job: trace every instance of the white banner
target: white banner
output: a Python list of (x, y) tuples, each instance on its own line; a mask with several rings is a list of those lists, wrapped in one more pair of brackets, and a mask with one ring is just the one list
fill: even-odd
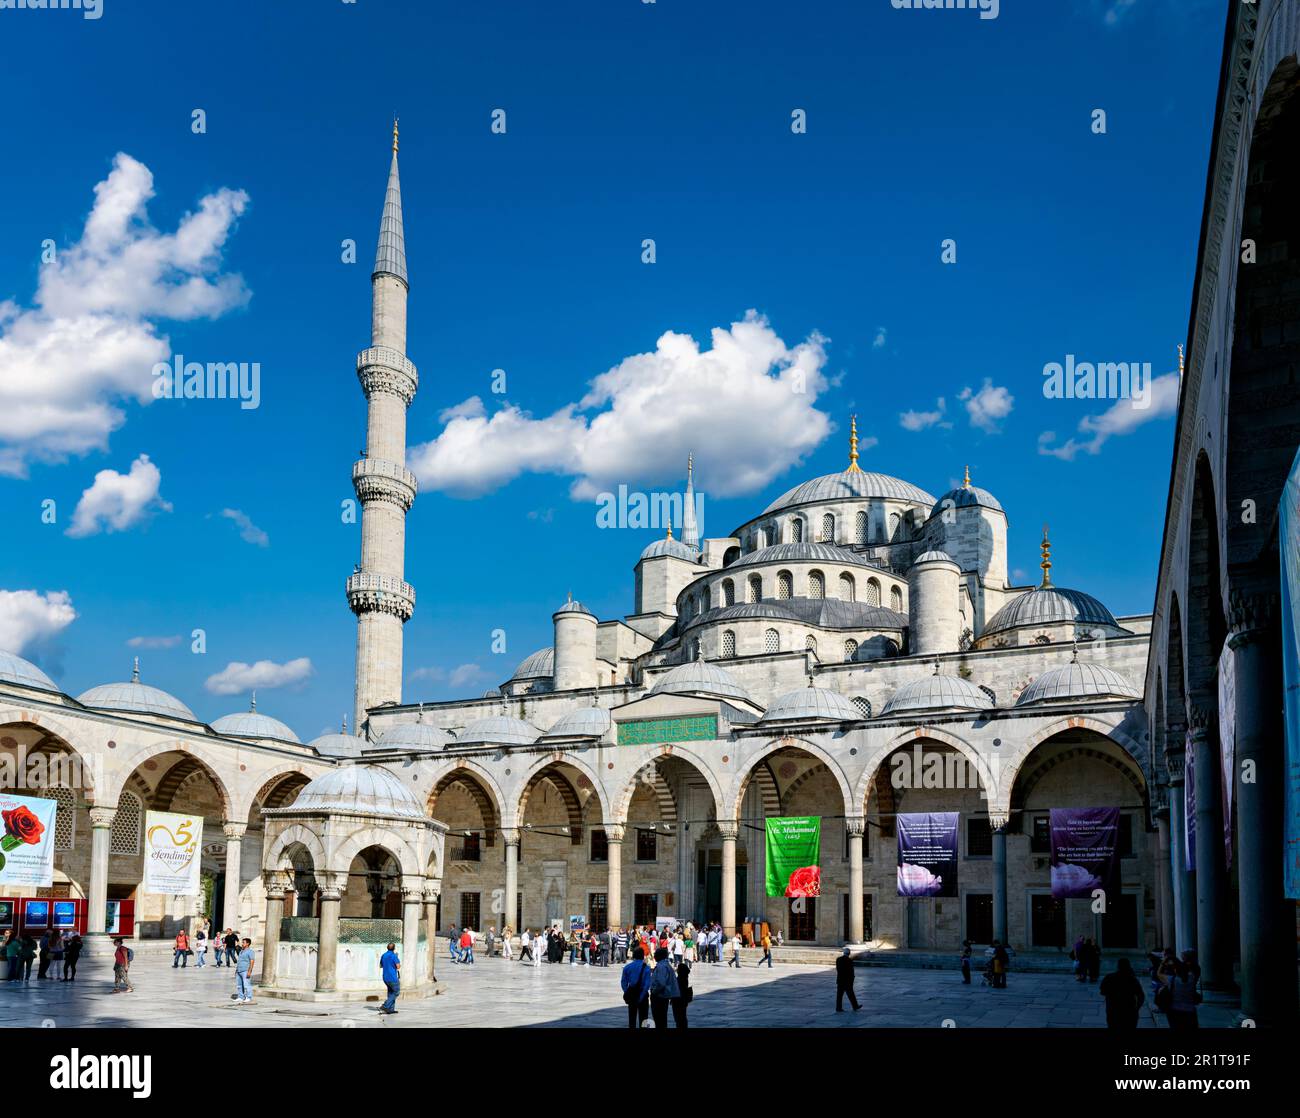
[(146, 812), (143, 889), (145, 893), (190, 896), (198, 895), (200, 891), (201, 850), (203, 818), (195, 815), (151, 811)]
[(57, 800), (20, 796), (0, 791), (0, 882), (13, 885), (50, 886), (53, 882), (55, 827)]

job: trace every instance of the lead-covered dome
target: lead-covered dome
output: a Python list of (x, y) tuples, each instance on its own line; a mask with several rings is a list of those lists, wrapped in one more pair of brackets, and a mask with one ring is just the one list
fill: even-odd
[(374, 765), (349, 765), (332, 770), (315, 778), (302, 789), (288, 811), (328, 810), (409, 819), (425, 819), (424, 808), (413, 792), (388, 770)]
[(534, 743), (542, 732), (526, 721), (505, 715), (497, 715), (476, 720), (470, 723), (459, 733), (457, 740), (459, 744), (484, 743), (515, 745), (525, 745)]
[(810, 503), (852, 499), (890, 499), (932, 506), (935, 501), (933, 496), (913, 484), (892, 476), (851, 467), (839, 473), (824, 475), (805, 482), (788, 491), (764, 509), (764, 515)]
[(731, 674), (701, 659), (675, 666), (658, 679), (650, 689), (649, 694), (700, 694), (717, 697), (740, 699), (752, 702), (747, 692)]
[(610, 713), (607, 709), (599, 707), (589, 707), (573, 711), (563, 716), (549, 729), (545, 732), (544, 737), (601, 737), (609, 730), (611, 723)]
[(519, 663), (509, 682), (537, 679), (549, 679), (553, 677), (554, 669), (554, 647), (548, 646), (532, 653)]
[(47, 675), (32, 663), (14, 654), (0, 650), (0, 682), (11, 683), (23, 687), (58, 692), (59, 688)]
[(640, 555), (640, 560), (666, 556), (690, 562), (698, 562), (699, 552), (676, 539), (668, 538), (663, 538), (653, 542), (644, 549)]
[(761, 722), (825, 720), (839, 722), (862, 720), (863, 714), (850, 700), (833, 690), (809, 686), (781, 695), (766, 710)]
[(946, 674), (935, 674), (900, 686), (886, 703), (881, 712), (882, 717), (916, 711), (929, 711), (953, 709), (972, 710), (991, 709), (994, 704), (988, 695), (979, 687), (960, 677)]
[(398, 723), (383, 731), (377, 738), (377, 745), (384, 748), (417, 751), (441, 750), (455, 740), (449, 732), (435, 725), (421, 721)]
[(272, 739), (300, 743), (300, 740), (291, 728), (279, 720), (258, 712), (255, 705), (248, 711), (235, 713), (220, 717), (210, 725), (215, 732), (228, 736), (256, 739)]
[(767, 563), (813, 562), (867, 567), (878, 571), (882, 569), (879, 565), (869, 561), (862, 555), (829, 543), (803, 543), (794, 542), (770, 545), (745, 554), (729, 565), (728, 570)]
[(1049, 585), (1036, 588), (1022, 594), (996, 612), (980, 634), (981, 638), (1019, 628), (1056, 624), (1092, 625), (1118, 629), (1118, 623), (1109, 610), (1097, 599), (1083, 592)]
[(595, 615), (586, 607), (580, 602), (575, 600), (570, 596), (555, 612), (554, 616), (566, 614), (574, 614), (594, 617)]
[(136, 664), (130, 682), (104, 684), (90, 689), (78, 696), (77, 701), (90, 708), (152, 714), (194, 722), (198, 720), (191, 710), (178, 699), (163, 690), (139, 683), (139, 668)]
[(361, 737), (346, 733), (330, 733), (317, 737), (307, 744), (324, 756), (343, 758), (355, 758), (360, 756), (363, 750), (372, 748), (371, 744)]
[(1108, 698), (1136, 699), (1141, 697), (1141, 690), (1123, 675), (1098, 664), (1072, 662), (1068, 665), (1045, 672), (1034, 679), (1017, 700), (1016, 706), (1024, 706), (1042, 702), (1083, 699)]
[(942, 562), (957, 565), (954, 559), (948, 553), (934, 548), (923, 553), (913, 561), (913, 567), (925, 563)]

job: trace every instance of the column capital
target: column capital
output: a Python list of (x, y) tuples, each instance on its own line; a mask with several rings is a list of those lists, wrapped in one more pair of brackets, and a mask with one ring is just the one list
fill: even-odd
[(424, 900), (425, 888), (422, 881), (418, 884), (411, 884), (409, 885), (404, 882), (399, 888), (402, 898), (403, 904), (410, 904), (423, 903)]
[(518, 847), (521, 840), (521, 832), (519, 828), (503, 828), (499, 832), (504, 843), (507, 847), (511, 846)]
[(1189, 707), (1189, 728), (1194, 741), (1203, 741), (1207, 735), (1211, 724), (1217, 720), (1217, 705), (1207, 697)]
[(1254, 591), (1230, 590), (1228, 608), (1229, 645), (1234, 649), (1256, 641), (1268, 639), (1275, 630), (1274, 622), (1280, 605), (1279, 593), (1271, 591)]
[(738, 821), (726, 821), (718, 820), (717, 825), (718, 829), (724, 842), (729, 841), (735, 841), (738, 837), (740, 828)]
[(90, 807), (89, 812), (92, 828), (108, 829), (112, 827), (117, 812), (117, 808), (99, 807)]
[(1176, 751), (1167, 750), (1165, 756), (1165, 764), (1169, 774), (1170, 787), (1181, 787), (1183, 783), (1186, 764), (1186, 754), (1184, 749), (1180, 747)]
[(847, 816), (845, 819), (845, 828), (848, 834), (852, 837), (860, 837), (866, 833), (866, 821), (864, 816)]
[(622, 824), (614, 824), (603, 827), (608, 843), (623, 843), (626, 832), (626, 827)]
[(321, 884), (318, 890), (318, 897), (321, 903), (332, 902), (339, 902), (343, 893), (343, 889), (334, 885)]
[(424, 891), (424, 900), (426, 904), (436, 905), (440, 897), (442, 884), (441, 879), (427, 879)]
[(281, 871), (268, 871), (263, 874), (264, 891), (268, 900), (276, 899), (283, 900), (288, 884), (287, 875)]
[(240, 840), (245, 835), (247, 828), (247, 824), (242, 822), (227, 821), (223, 821), (222, 825), (223, 833), (228, 840)]
[(992, 808), (989, 808), (989, 817), (990, 827), (993, 833), (998, 834), (1005, 834), (1010, 824), (1010, 812)]

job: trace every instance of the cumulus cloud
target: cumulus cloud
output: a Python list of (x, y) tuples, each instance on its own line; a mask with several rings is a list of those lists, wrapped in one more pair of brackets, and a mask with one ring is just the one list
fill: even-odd
[(177, 646), (183, 638), (179, 635), (153, 636), (141, 636), (130, 637), (125, 644), (134, 649), (167, 649)]
[(221, 273), (221, 250), (249, 199), (243, 192), (222, 189), (201, 198), (197, 211), (186, 214), (172, 233), (150, 226), (146, 206), (154, 194), (153, 177), (147, 166), (120, 152), (107, 178), (95, 187), (95, 200), (79, 239), (42, 266), (32, 306), (24, 308), (11, 301), (0, 303), (0, 475), (25, 477), (32, 461), (56, 462), (107, 447), (109, 435), (124, 423), (123, 401), (152, 402), (152, 367), (169, 356), (169, 340), (158, 332), (158, 321), (213, 318), (247, 301), (248, 293), (240, 276)]
[(161, 473), (145, 454), (141, 454), (132, 464), (128, 473), (124, 475), (110, 469), (99, 470), (90, 487), (84, 491), (75, 509), (72, 522), (66, 533), (70, 537), (79, 538), (105, 531), (123, 531), (140, 522), (154, 511), (171, 511), (172, 506), (160, 497)]
[(269, 537), (267, 533), (255, 525), (248, 516), (242, 510), (226, 508), (221, 511), (221, 516), (234, 522), (239, 529), (240, 535), (243, 540), (258, 547), (269, 547)]
[[(585, 501), (620, 484), (655, 483), (681, 477), (688, 452), (694, 451), (697, 479), (715, 496), (732, 496), (760, 489), (812, 451), (833, 430), (829, 417), (815, 407), (816, 398), (827, 389), (825, 339), (817, 335), (789, 348), (763, 317), (751, 310), (742, 321), (711, 331), (711, 348), (703, 350), (693, 338), (669, 331), (660, 336), (653, 352), (632, 355), (594, 379), (583, 398), (539, 419), (511, 403), (490, 414), (477, 396), (443, 413), (444, 429), (436, 439), (413, 448), (408, 463), (424, 487), (466, 497), (490, 492), (526, 472), (571, 476), (570, 496)], [(743, 424), (719, 424), (722, 415), (744, 415)]]
[(977, 391), (967, 387), (962, 390), (958, 398), (964, 402), (971, 425), (993, 435), (1000, 431), (999, 422), (1012, 412), (1015, 399), (1004, 386), (993, 386), (991, 379), (985, 378), (982, 387)]
[(943, 419), (946, 413), (946, 402), (944, 396), (936, 399), (936, 408), (930, 411), (910, 410), (900, 413), (899, 418), (900, 425), (906, 430), (913, 432), (925, 430), (936, 425), (945, 428), (949, 428), (953, 425)]
[(1177, 410), (1179, 390), (1179, 377), (1176, 372), (1153, 378), (1149, 386), (1150, 396), (1146, 407), (1140, 407), (1131, 399), (1120, 399), (1100, 415), (1086, 416), (1079, 422), (1077, 431), (1081, 438), (1070, 437), (1065, 443), (1053, 446), (1057, 438), (1055, 431), (1044, 431), (1039, 435), (1038, 448), (1040, 454), (1053, 456), (1071, 462), (1081, 451), (1094, 456), (1111, 437), (1127, 435), (1146, 423), (1175, 414)]
[(280, 664), (270, 660), (262, 660), (250, 665), (242, 662), (232, 662), (219, 672), (207, 678), (204, 686), (209, 693), (220, 695), (232, 695), (256, 689), (268, 689), (299, 684), (311, 676), (314, 670), (310, 658), (303, 657)]
[(482, 666), (476, 663), (463, 663), (451, 669), (435, 666), (417, 668), (407, 674), (408, 681), (423, 681), (438, 684), (446, 683), (450, 688), (456, 689), (465, 687), (487, 678), (488, 674)]
[(883, 349), (886, 344), (887, 340), (887, 329), (882, 326), (877, 328), (877, 331), (872, 343), (872, 348), (875, 350)]
[(33, 590), (0, 590), (0, 649), (21, 655), (28, 646), (39, 645), (61, 633), (77, 616), (67, 591), (54, 591), (43, 593)]

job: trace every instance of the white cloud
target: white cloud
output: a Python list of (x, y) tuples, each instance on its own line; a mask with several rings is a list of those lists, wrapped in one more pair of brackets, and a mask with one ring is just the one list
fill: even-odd
[(991, 434), (999, 432), (999, 421), (1006, 418), (1013, 410), (1014, 398), (1004, 386), (993, 386), (991, 379), (985, 378), (982, 386), (977, 392), (968, 387), (962, 390), (958, 398), (964, 401), (971, 425)]
[(1103, 17), (1104, 23), (1108, 26), (1117, 26), (1136, 5), (1137, 0), (1112, 0), (1107, 4)]
[(1087, 438), (1070, 438), (1060, 446), (1052, 446), (1057, 437), (1054, 431), (1043, 431), (1038, 438), (1038, 453), (1072, 461), (1081, 451), (1095, 456), (1110, 437), (1128, 435), (1144, 424), (1176, 413), (1178, 404), (1179, 378), (1178, 373), (1170, 373), (1151, 379), (1149, 388), (1150, 396), (1147, 406), (1140, 407), (1131, 399), (1120, 399), (1100, 415), (1086, 416), (1079, 422), (1077, 432)]
[(183, 638), (179, 635), (172, 635), (168, 636), (136, 636), (128, 639), (126, 643), (128, 647), (139, 649), (167, 649), (177, 646)]
[(269, 536), (265, 531), (256, 526), (246, 514), (239, 509), (222, 509), (221, 516), (234, 522), (239, 527), (241, 539), (262, 548), (269, 546)]
[[(412, 449), (408, 463), (424, 487), (467, 497), (490, 492), (526, 472), (571, 475), (571, 496), (584, 501), (624, 483), (676, 481), (683, 473), (688, 451), (695, 454), (697, 482), (713, 495), (728, 496), (756, 491), (800, 461), (833, 429), (828, 416), (814, 407), (817, 396), (826, 389), (824, 339), (818, 335), (790, 348), (755, 311), (749, 311), (743, 321), (711, 331), (712, 348), (703, 351), (691, 337), (669, 331), (660, 336), (653, 352), (633, 355), (594, 379), (585, 397), (539, 419), (510, 403), (489, 415), (476, 396), (443, 413), (445, 426), (438, 438)], [(743, 424), (719, 424), (723, 415), (744, 415)]]
[(943, 396), (936, 399), (936, 408), (931, 411), (910, 410), (900, 413), (899, 418), (900, 425), (906, 430), (913, 432), (918, 432), (937, 425), (946, 428), (951, 428), (951, 423), (943, 421), (946, 413), (946, 402)]
[(53, 591), (43, 594), (34, 590), (0, 590), (0, 649), (19, 655), (30, 645), (39, 644), (57, 635), (78, 616), (66, 591)]
[(123, 531), (138, 523), (154, 510), (171, 511), (172, 506), (160, 497), (161, 473), (145, 454), (141, 454), (132, 464), (126, 475), (105, 468), (97, 473), (91, 486), (84, 491), (75, 509), (72, 522), (65, 534), (78, 539), (104, 531)]
[(148, 223), (147, 204), (154, 192), (150, 169), (124, 153), (117, 154), (109, 176), (95, 187), (95, 201), (78, 242), (57, 251), (56, 260), (43, 264), (32, 307), (21, 307), (12, 301), (0, 303), (0, 475), (24, 477), (32, 460), (53, 462), (107, 448), (109, 435), (124, 423), (122, 401), (152, 402), (152, 366), (170, 356), (168, 338), (158, 333), (157, 320), (211, 319), (247, 301), (248, 293), (240, 276), (220, 273), (220, 251), (249, 199), (243, 192), (221, 189), (200, 199), (198, 211), (184, 215), (174, 233), (156, 230)]
[(231, 662), (221, 671), (207, 678), (205, 687), (211, 694), (230, 695), (257, 689), (268, 689), (303, 683), (314, 671), (310, 658), (303, 657), (279, 664), (269, 660), (262, 660), (250, 665), (242, 662)]
[(883, 349), (886, 344), (887, 340), (887, 329), (882, 326), (877, 328), (877, 331), (872, 343), (872, 348), (875, 350)]
[(488, 678), (488, 672), (478, 663), (463, 663), (450, 670), (437, 666), (417, 668), (407, 673), (407, 681), (422, 681), (437, 684), (444, 684), (453, 689), (459, 689)]

